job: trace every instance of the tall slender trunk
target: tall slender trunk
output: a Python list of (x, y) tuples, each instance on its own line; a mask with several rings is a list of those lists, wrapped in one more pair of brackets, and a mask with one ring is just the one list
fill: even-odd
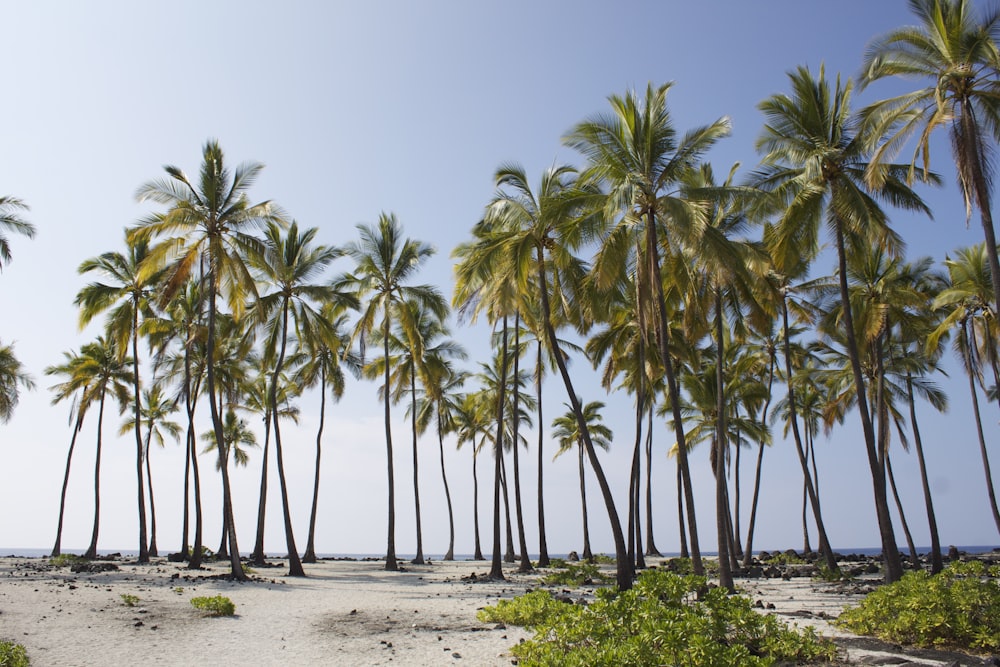
[(184, 446), (185, 454), (183, 491), (182, 514), (181, 556), (187, 561), (190, 557), (190, 546), (188, 540), (190, 532), (190, 519), (191, 455), (191, 450), (187, 442), (187, 438), (185, 434)]
[(60, 506), (57, 524), (57, 533), (51, 556), (53, 557), (61, 555), (61, 540), (65, 509), (66, 498), (71, 465), (77, 436), (81, 430), (84, 415), (82, 411), (78, 413), (74, 423), (73, 432), (68, 452), (60, 498)]
[(504, 516), (505, 522), (505, 550), (503, 559), (505, 563), (512, 563), (516, 560), (516, 556), (514, 548), (513, 525), (511, 518), (509, 492), (508, 480), (507, 476), (505, 458), (501, 457), (501, 485), (503, 497)]
[(550, 567), (550, 560), (547, 547), (545, 524), (543, 475), (544, 461), (543, 454), (544, 432), (543, 423), (542, 379), (543, 369), (542, 358), (543, 350), (541, 337), (538, 337), (538, 352), (536, 364), (536, 379), (538, 439), (537, 456), (538, 465), (537, 476), (537, 498), (539, 541), (539, 551), (538, 568)]
[(203, 520), (201, 496), (200, 478), (197, 455), (194, 418), (196, 403), (193, 397), (197, 395), (197, 391), (191, 392), (190, 358), (189, 351), (185, 350), (185, 401), (188, 420), (186, 442), (187, 456), (190, 457), (194, 487), (195, 527), (193, 544), (187, 569), (200, 569), (203, 558)]
[(418, 445), (416, 415), (417, 411), (416, 402), (416, 363), (414, 351), (411, 349), (410, 353), (412, 366), (410, 374), (411, 394), (411, 411), (412, 449), (413, 475), (414, 500), (416, 535), (416, 553), (411, 562), (415, 564), (424, 564), (422, 541), (422, 531), (419, 488)]
[(512, 412), (513, 434), (512, 448), (513, 452), (514, 492), (517, 527), (520, 553), (519, 572), (529, 572), (533, 570), (527, 546), (522, 507), (520, 485), (519, 462), (519, 407), (520, 403), (519, 382), (519, 362), (521, 354), (520, 339), (520, 315), (519, 310), (515, 315), (513, 377), (513, 404), (514, 408)]
[[(737, 434), (737, 441), (735, 447), (735, 460), (733, 464), (734, 495), (733, 504), (733, 529), (732, 531), (734, 538), (737, 538), (740, 534), (740, 491), (741, 447), (739, 434)], [(732, 553), (737, 560), (743, 558), (742, 549), (742, 543), (740, 539), (734, 539)]]
[(314, 563), (318, 561), (315, 550), (315, 533), (318, 510), (318, 497), (320, 485), (320, 480), (322, 445), (322, 438), (325, 421), (326, 393), (326, 367), (320, 367), (320, 385), (321, 399), (319, 423), (316, 438), (316, 453), (314, 471), (313, 491), (308, 534), (306, 550), (302, 559), (304, 563)]
[(648, 417), (645, 444), (646, 468), (645, 482), (646, 480), (645, 494), (646, 516), (646, 547), (645, 554), (648, 556), (660, 556), (661, 554), (655, 544), (653, 533), (653, 521), (652, 516), (653, 512), (651, 470), (652, 470), (652, 447), (653, 439), (652, 435), (653, 425), (653, 401), (651, 401), (647, 412)]
[(715, 449), (714, 468), (716, 487), (716, 512), (719, 572), (719, 585), (731, 593), (735, 592), (731, 563), (730, 540), (732, 533), (730, 523), (728, 495), (726, 485), (726, 458), (728, 450), (726, 415), (722, 303), (721, 292), (717, 288), (715, 298), (716, 374), (716, 433), (713, 444)]
[(975, 348), (976, 342), (975, 338), (974, 327), (970, 327), (967, 320), (963, 320), (961, 324), (963, 335), (969, 343), (965, 346), (965, 360), (977, 429), (980, 452), (986, 479), (987, 492), (997, 532), (1000, 533), (1000, 512), (998, 508), (982, 424), (977, 392), (975, 384), (975, 372), (970, 350)]
[(679, 535), (679, 544), (680, 548), (679, 553), (681, 558), (689, 558), (690, 556), (687, 541), (687, 532), (685, 528), (684, 493), (684, 486), (679, 461), (676, 466), (676, 477), (677, 499)]
[(902, 569), (888, 506), (884, 470), (876, 447), (877, 443), (866, 396), (864, 376), (861, 367), (859, 347), (856, 337), (849, 293), (847, 273), (847, 260), (843, 227), (839, 219), (835, 219), (836, 240), (838, 257), (838, 274), (847, 348), (856, 388), (857, 406), (861, 421), (872, 479), (874, 500), (881, 541), (886, 583), (893, 583), (902, 577)]
[(799, 429), (798, 419), (791, 361), (790, 330), (787, 303), (787, 295), (783, 291), (781, 295), (784, 357), (787, 382), (787, 398), (789, 406), (789, 418), (800, 466), (805, 480), (806, 490), (812, 503), (814, 517), (817, 527), (820, 551), (824, 558), (827, 570), (831, 573), (839, 573), (839, 567), (830, 545), (822, 518), (818, 497), (813, 486), (808, 466), (807, 454)]
[(962, 136), (967, 140), (957, 147), (964, 155), (963, 161), (970, 173), (976, 202), (980, 212), (993, 290), (994, 313), (1000, 312), (1000, 260), (998, 260), (997, 241), (990, 208), (991, 196), (990, 184), (984, 170), (985, 157), (982, 152), (979, 140), (981, 134), (972, 101), (966, 96), (961, 102), (961, 112), (959, 118), (962, 128)]
[(808, 523), (807, 519), (808, 515), (808, 508), (809, 504), (808, 499), (808, 489), (806, 481), (804, 479), (802, 494), (802, 505), (801, 516), (803, 535), (803, 553), (808, 554), (812, 552), (812, 550), (809, 538)]
[(553, 353), (579, 428), (587, 455), (600, 487), (614, 538), (616, 557), (616, 584), (621, 591), (631, 589), (634, 576), (634, 565), (629, 558), (621, 524), (608, 481), (595, 451), (581, 407), (579, 398), (575, 390), (564, 359), (552, 324), (543, 250), (538, 248), (537, 268), (544, 326), (550, 349)]
[(94, 518), (90, 545), (84, 554), (84, 558), (94, 559), (97, 555), (97, 548), (99, 529), (100, 507), (100, 475), (102, 444), (102, 436), (103, 414), (105, 399), (105, 395), (102, 390), (100, 401), (97, 431), (97, 439), (95, 461), (94, 484)]
[(916, 568), (920, 566), (919, 557), (911, 534), (908, 525), (895, 481), (890, 460), (888, 453), (885, 459), (887, 475), (892, 495), (898, 512), (909, 552), (912, 565)]
[[(754, 489), (751, 506), (751, 510), (748, 527), (746, 546), (742, 563), (744, 567), (748, 567), (752, 564), (753, 553), (752, 549), (759, 495), (762, 463), (765, 444), (760, 442), (756, 464), (755, 473)], [(771, 398), (776, 360), (776, 350), (774, 345), (769, 345), (769, 363), (767, 397), (761, 413), (761, 421), (766, 423)]]
[(283, 451), (280, 428), (280, 415), (277, 397), (277, 387), (286, 354), (288, 325), (288, 316), (289, 304), (287, 296), (283, 303), (281, 344), (279, 356), (277, 360), (272, 378), (270, 408), (271, 408), (280, 488), (289, 565), (289, 576), (304, 577), (305, 573), (295, 544), (283, 460)]
[(228, 537), (229, 558), (231, 567), (230, 577), (239, 581), (246, 581), (247, 577), (241, 564), (236, 534), (231, 495), (231, 488), (227, 460), (222, 418), (215, 400), (217, 393), (214, 365), (217, 291), (216, 286), (217, 278), (214, 268), (209, 271), (209, 309), (207, 343), (207, 389), (215, 439), (218, 444), (217, 450), (223, 489), (223, 531)]
[(640, 391), (636, 399), (635, 432), (632, 461), (630, 468), (629, 483), (628, 522), (628, 541), (627, 546), (629, 559), (635, 563), (638, 570), (642, 551), (639, 509), (642, 436), (642, 422), (644, 414), (643, 399)]
[(507, 339), (508, 331), (507, 315), (503, 316), (501, 351), (501, 362), (496, 411), (497, 416), (496, 435), (494, 442), (494, 481), (493, 504), (493, 539), (490, 578), (496, 580), (505, 580), (502, 569), (501, 546), (501, 530), (500, 507), (501, 477), (502, 449), (504, 417), (508, 345)]
[(134, 432), (136, 447), (136, 461), (139, 538), (139, 544), (138, 563), (149, 563), (148, 539), (146, 517), (143, 461), (144, 449), (141, 431), (141, 399), (138, 352), (138, 324), (139, 304), (137, 296), (133, 301), (133, 315), (131, 340), (133, 360), (134, 422)]
[(581, 442), (578, 446), (578, 462), (579, 484), (581, 499), (583, 530), (583, 546), (582, 559), (588, 561), (593, 560), (593, 555), (591, 549), (589, 533), (589, 525), (586, 494), (584, 456), (584, 449)]
[(251, 556), (251, 561), (254, 565), (263, 566), (267, 563), (264, 545), (266, 514), (266, 505), (268, 490), (268, 477), (271, 424), (272, 416), (270, 408), (266, 408), (267, 413), (264, 419), (265, 432), (264, 437), (264, 446), (262, 452), (262, 462), (261, 479), (259, 489), (257, 523), (255, 546)]
[(478, 451), (474, 441), (472, 445), (473, 456), (472, 460), (473, 484), (474, 489), (473, 494), (474, 542), (474, 560), (485, 560), (481, 548), (479, 518), (477, 463)]
[(914, 437), (914, 441), (921, 478), (921, 483), (924, 497), (931, 543), (931, 574), (936, 574), (943, 569), (943, 562), (940, 541), (928, 478), (920, 431), (918, 425), (912, 379), (911, 373), (907, 372), (906, 382), (911, 424)]
[(144, 448), (145, 452), (145, 467), (150, 505), (149, 508), (150, 522), (148, 555), (150, 558), (154, 557), (158, 557), (158, 550), (156, 542), (156, 519), (155, 504), (153, 486), (151, 471), (150, 450), (152, 428), (152, 424), (150, 424)]
[(386, 312), (383, 324), (383, 335), (385, 367), (384, 374), (384, 422), (387, 456), (388, 519), (385, 567), (386, 571), (398, 571), (398, 566), (395, 547), (395, 496), (392, 441), (390, 423), (390, 360), (389, 348), (390, 332), (389, 314)]
[(440, 465), (448, 512), (449, 526), (449, 544), (448, 549), (444, 557), (444, 561), (449, 561), (454, 559), (454, 548), (455, 536), (454, 519), (452, 503), (445, 467), (445, 461), (443, 445), (443, 426), (440, 411), (436, 410), (436, 416), (439, 445)]

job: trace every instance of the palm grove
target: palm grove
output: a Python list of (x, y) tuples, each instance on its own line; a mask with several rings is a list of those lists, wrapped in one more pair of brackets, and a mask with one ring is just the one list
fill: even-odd
[[(421, 438), (435, 440), (451, 535), (445, 558), (454, 558), (455, 526), (444, 454), (446, 441), (468, 449), (475, 489), (475, 558), (481, 558), (478, 457), (490, 463), (492, 577), (520, 555), (521, 570), (548, 564), (544, 501), (546, 459), (573, 451), (579, 468), (585, 557), (591, 556), (584, 471), (591, 468), (615, 546), (618, 587), (628, 589), (645, 556), (657, 554), (652, 516), (669, 510), (652, 504), (651, 460), (667, 452), (675, 466), (679, 551), (705, 572), (690, 456), (707, 456), (715, 478), (715, 531), (721, 584), (732, 589), (732, 574), (751, 559), (762, 464), (779, 428), (800, 462), (804, 547), (811, 551), (805, 514), (812, 515), (825, 568), (838, 569), (823, 522), (814, 437), (852, 419), (861, 425), (887, 582), (903, 574), (892, 515), (896, 514), (913, 563), (917, 555), (907, 521), (927, 521), (933, 570), (943, 565), (918, 418), (921, 409), (946, 410), (947, 398), (934, 382), (949, 343), (968, 377), (986, 493), (999, 535), (1000, 520), (982, 423), (1000, 384), (996, 318), (1000, 273), (990, 207), (990, 152), (1000, 135), (1000, 15), (978, 15), (966, 0), (910, 0), (915, 23), (871, 41), (857, 80), (801, 66), (789, 72), (787, 86), (759, 103), (766, 123), (757, 136), (758, 166), (742, 177), (736, 165), (712, 166), (707, 155), (731, 130), (727, 117), (686, 131), (675, 127), (668, 105), (669, 83), (609, 97), (606, 110), (569, 128), (562, 141), (580, 154), (581, 165), (555, 165), (534, 178), (513, 161), (495, 170), (495, 195), (455, 250), (451, 302), (440, 287), (419, 282), (419, 270), (434, 248), (408, 236), (394, 214), (384, 213), (340, 246), (321, 244), (317, 228), (303, 228), (275, 203), (251, 196), (261, 164), (228, 165), (217, 141), (206, 142), (195, 178), (172, 166), (136, 191), (155, 211), (125, 230), (123, 247), (80, 263), (87, 284), (76, 295), (81, 327), (103, 317), (102, 334), (46, 369), (55, 402), (68, 404), (71, 426), (53, 554), (59, 554), (69, 476), (85, 421), (96, 430), (93, 471), (94, 521), (87, 557), (97, 555), (100, 524), (101, 454), (106, 414), (118, 408), (121, 433), (134, 440), (139, 561), (158, 555), (152, 447), (170, 437), (185, 445), (182, 557), (200, 568), (209, 516), (222, 517), (218, 557), (230, 560), (232, 577), (244, 579), (233, 511), (250, 512), (249, 499), (233, 497), (229, 475), (259, 447), (262, 464), (252, 562), (263, 563), (269, 460), (275, 460), (290, 574), (305, 575), (303, 563), (315, 562), (325, 417), (345, 389), (345, 372), (377, 383), (384, 416), (388, 505), (385, 568), (397, 570), (395, 489), (393, 423), (405, 419), (411, 437), (416, 563), (424, 560), (418, 467)], [(967, 214), (981, 217), (985, 243), (956, 251), (939, 267), (927, 258), (910, 259), (890, 216), (895, 210), (931, 214), (919, 191), (941, 180), (930, 168), (931, 137), (946, 131)], [(282, 437), (314, 396), (319, 401), (311, 508), (303, 551), (294, 533), (306, 521), (290, 511)], [(574, 357), (599, 368), (604, 389), (632, 397), (635, 426), (614, 447), (633, 446), (628, 480), (606, 476), (597, 451), (615, 441), (595, 396), (584, 396), (569, 369)], [(907, 517), (896, 490), (890, 456), (912, 444), (919, 464), (925, 506)], [(0, 418), (7, 420), (31, 380), (7, 345), (0, 343)], [(454, 311), (457, 323), (488, 321), (494, 357), (470, 362), (448, 325)], [(899, 76), (915, 89), (859, 109), (852, 105), (855, 88)], [(745, 448), (757, 454), (747, 526), (741, 526), (738, 459)], [(0, 232), (33, 236), (20, 199), (0, 198)], [(542, 382), (556, 382), (566, 398), (551, 426), (558, 447), (546, 449)], [(203, 507), (200, 484), (207, 473), (222, 478), (222, 508)], [(822, 276), (820, 247), (829, 238), (834, 271)], [(538, 516), (526, 517), (520, 499), (534, 488)], [(528, 480), (520, 468), (533, 445), (537, 478)], [(12, 259), (7, 237), (0, 234), (0, 262)], [(253, 417), (264, 423), (262, 444), (248, 422)]]

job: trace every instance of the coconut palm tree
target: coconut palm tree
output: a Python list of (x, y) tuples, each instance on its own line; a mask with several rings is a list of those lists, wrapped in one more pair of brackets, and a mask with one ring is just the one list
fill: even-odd
[(19, 212), (28, 210), (28, 206), (19, 199), (11, 196), (0, 196), (0, 271), (4, 264), (10, 262), (12, 257), (10, 251), (9, 241), (3, 232), (14, 232), (30, 238), (34, 237), (36, 230), (34, 226), (21, 218)]
[(456, 400), (457, 409), (453, 415), (455, 432), (457, 441), (457, 448), (460, 449), (466, 443), (471, 443), (472, 452), (473, 504), (474, 536), (474, 560), (484, 560), (481, 545), (479, 525), (477, 460), (479, 451), (486, 439), (485, 433), (489, 425), (488, 407), (485, 403), (483, 392), (461, 393)]
[(880, 140), (865, 175), (870, 183), (879, 184), (884, 177), (883, 163), (894, 155), (909, 138), (918, 136), (907, 176), (912, 184), (917, 160), (922, 160), (923, 176), (928, 175), (932, 134), (937, 128), (946, 127), (951, 138), (952, 154), (965, 203), (967, 220), (971, 216), (973, 205), (980, 211), (994, 296), (992, 303), (996, 312), (1000, 286), (1000, 264), (997, 253), (997, 241), (991, 214), (992, 170), (989, 165), (992, 145), (1000, 139), (1000, 107), (996, 104), (1000, 90), (1000, 52), (996, 43), (1000, 32), (1000, 10), (993, 7), (976, 17), (973, 0), (909, 0), (910, 9), (918, 20), (918, 25), (899, 28), (873, 40), (866, 49), (860, 80), (862, 87), (888, 77), (915, 78), (927, 83), (926, 87), (876, 102), (863, 110), (864, 122), (874, 128), (873, 136)]
[(339, 301), (325, 303), (321, 306), (320, 314), (329, 324), (334, 334), (332, 339), (328, 336), (305, 335), (300, 342), (302, 352), (305, 356), (305, 361), (298, 371), (296, 383), (304, 388), (319, 386), (320, 410), (316, 439), (316, 454), (312, 501), (307, 545), (302, 559), (304, 563), (316, 563), (315, 541), (323, 434), (325, 421), (327, 391), (336, 402), (342, 397), (345, 385), (343, 370), (344, 366), (356, 377), (360, 377), (360, 359), (349, 348), (349, 336), (346, 332), (348, 316), (346, 307)]
[(142, 434), (142, 409), (138, 346), (140, 324), (141, 320), (152, 315), (151, 293), (160, 281), (163, 271), (141, 271), (141, 265), (150, 255), (149, 241), (142, 239), (130, 243), (126, 238), (126, 253), (110, 251), (84, 261), (78, 268), (80, 275), (97, 273), (108, 279), (108, 282), (91, 282), (78, 292), (74, 303), (80, 308), (79, 325), (82, 331), (98, 314), (108, 312), (106, 330), (123, 359), (131, 348), (133, 385), (133, 415), (130, 421), (136, 445), (137, 503), (139, 518), (139, 549), (138, 562), (144, 563), (149, 561), (143, 468), (144, 444)]
[[(232, 172), (226, 164), (223, 152), (217, 141), (211, 139), (204, 145), (199, 178), (195, 185), (179, 167), (165, 166), (168, 178), (147, 182), (138, 189), (136, 196), (139, 202), (149, 200), (168, 206), (167, 212), (151, 214), (128, 233), (130, 242), (166, 236), (150, 255), (148, 267), (166, 267), (164, 287), (160, 294), (160, 304), (166, 304), (200, 270), (207, 291), (206, 386), (216, 443), (224, 440), (224, 422), (214, 398), (219, 394), (216, 384), (216, 332), (220, 298), (226, 298), (232, 317), (239, 319), (243, 314), (248, 295), (256, 295), (256, 288), (243, 259), (248, 249), (260, 250), (260, 241), (249, 233), (269, 222), (284, 224), (283, 212), (270, 202), (250, 203), (248, 193), (264, 166), (258, 163), (242, 163)], [(228, 466), (222, 465), (223, 447), (219, 449), (224, 501), (224, 531), (229, 537), (231, 578), (247, 580), (240, 561), (231, 502)]]
[[(363, 351), (367, 339), (377, 327), (381, 330), (384, 356), (388, 360), (392, 325), (406, 301), (413, 301), (443, 321), (447, 314), (447, 304), (437, 289), (429, 285), (407, 285), (420, 267), (435, 251), (430, 245), (402, 237), (402, 229), (394, 214), (381, 213), (376, 226), (358, 224), (360, 239), (347, 245), (346, 252), (358, 263), (354, 273), (346, 277), (342, 283), (342, 287), (353, 287), (362, 305), (360, 318), (355, 328), (353, 339), (359, 340)], [(395, 495), (391, 431), (390, 391), (384, 393), (384, 416), (387, 458), (388, 494), (388, 533), (385, 569), (393, 571), (398, 570), (395, 546)], [(384, 387), (391, 387), (390, 368), (387, 363), (384, 370)]]
[(687, 506), (693, 570), (698, 574), (703, 574), (693, 496), (681, 415), (679, 385), (669, 347), (671, 343), (668, 308), (661, 273), (661, 245), (675, 248), (679, 244), (695, 244), (706, 223), (704, 205), (682, 197), (678, 191), (679, 179), (720, 139), (730, 134), (728, 117), (678, 136), (665, 100), (671, 84), (656, 86), (649, 84), (643, 96), (634, 91), (609, 97), (612, 113), (598, 115), (576, 125), (564, 139), (565, 143), (581, 152), (589, 162), (584, 177), (608, 187), (603, 209), (606, 217), (617, 222), (602, 244), (594, 266), (599, 277), (596, 287), (605, 291), (620, 275), (621, 267), (630, 265), (641, 270), (639, 283), (643, 293), (642, 301), (654, 303), (653, 321), (664, 369), (679, 453), (678, 458)]
[(23, 367), (14, 354), (13, 344), (4, 344), (0, 340), (0, 423), (6, 423), (11, 417), (15, 408), (19, 401), (19, 388), (29, 390), (34, 388), (34, 382), (30, 375), (24, 371)]
[[(145, 463), (146, 483), (150, 502), (149, 509), (150, 521), (148, 554), (150, 558), (158, 556), (156, 537), (156, 516), (150, 457), (150, 447), (154, 440), (161, 449), (165, 446), (164, 432), (174, 439), (179, 441), (183, 428), (169, 418), (177, 409), (177, 399), (164, 396), (164, 384), (155, 380), (150, 388), (143, 390), (142, 399), (141, 418), (145, 420), (146, 433), (143, 445), (143, 456)], [(124, 420), (118, 435), (125, 435), (134, 428), (134, 417)]]
[[(576, 411), (571, 405), (563, 403), (567, 408), (567, 412), (552, 421), (553, 436), (558, 444), (558, 449), (553, 459), (575, 448), (578, 454), (578, 469), (582, 508), (583, 530), (583, 548), (582, 559), (591, 561), (593, 557), (590, 543), (586, 494), (584, 457), (585, 447)], [(593, 401), (585, 404), (583, 410), (592, 444), (606, 451), (609, 449), (613, 436), (611, 429), (605, 425), (600, 411), (606, 406), (602, 401)]]
[(840, 296), (843, 307), (843, 324), (872, 481), (887, 583), (900, 579), (902, 572), (887, 503), (884, 471), (881, 464), (867, 398), (848, 287), (848, 250), (875, 244), (894, 254), (901, 247), (898, 237), (888, 225), (888, 217), (878, 203), (882, 200), (907, 210), (930, 213), (925, 204), (905, 182), (906, 166), (884, 164), (880, 168), (883, 177), (875, 188), (864, 181), (873, 140), (853, 135), (850, 101), (853, 86), (849, 80), (843, 84), (838, 76), (832, 88), (822, 67), (816, 77), (804, 66), (789, 73), (793, 94), (774, 94), (759, 105), (767, 122), (756, 145), (764, 155), (759, 184), (776, 193), (783, 207), (775, 227), (777, 240), (770, 247), (774, 256), (796, 253), (813, 257), (818, 249), (817, 241), (820, 225), (825, 221), (834, 238), (837, 255)]

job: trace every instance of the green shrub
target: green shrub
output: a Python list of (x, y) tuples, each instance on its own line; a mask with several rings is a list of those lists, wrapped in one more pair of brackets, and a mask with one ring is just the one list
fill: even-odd
[(235, 614), (235, 605), (228, 597), (217, 595), (213, 597), (196, 597), (191, 599), (191, 604), (196, 608), (205, 612), (211, 616), (231, 616)]
[(141, 600), (138, 596), (131, 594), (121, 594), (120, 596), (124, 605), (128, 607), (134, 607)]
[(564, 568), (542, 578), (542, 582), (549, 585), (564, 586), (578, 586), (586, 584), (598, 584), (607, 582), (606, 578), (602, 575), (597, 564), (584, 562), (577, 564), (568, 563)]
[(706, 578), (693, 576), (683, 577), (660, 570), (650, 570), (641, 574), (633, 589), (619, 593), (611, 589), (598, 589), (594, 603), (585, 606), (560, 602), (545, 591), (536, 591), (482, 610), (477, 615), (483, 622), (499, 622), (530, 627), (534, 630), (533, 638), (512, 648), (512, 652), (525, 667), (555, 667), (631, 665), (642, 667), (668, 664), (680, 667), (714, 667), (718, 665), (764, 666), (779, 661), (821, 661), (834, 659), (836, 649), (830, 641), (818, 638), (810, 627), (802, 633), (789, 628), (775, 617), (755, 612), (748, 597), (727, 595), (721, 588), (710, 589), (699, 598), (699, 591), (706, 591)]
[(24, 646), (10, 641), (0, 641), (0, 667), (28, 667), (30, 662)]
[(81, 556), (73, 554), (62, 554), (50, 558), (49, 563), (54, 566), (59, 567), (68, 567), (81, 562), (87, 562), (87, 560)]
[(1000, 649), (1000, 584), (996, 577), (1000, 576), (1000, 567), (987, 568), (982, 562), (973, 561), (966, 563), (954, 563), (935, 576), (923, 571), (909, 571), (896, 583), (881, 587), (867, 596), (858, 606), (844, 611), (836, 623), (855, 633), (875, 636), (889, 641), (920, 646), (954, 647), (981, 652), (994, 652)]
[(761, 561), (765, 564), (772, 565), (799, 565), (808, 564), (808, 562), (796, 553), (792, 552), (776, 552)]

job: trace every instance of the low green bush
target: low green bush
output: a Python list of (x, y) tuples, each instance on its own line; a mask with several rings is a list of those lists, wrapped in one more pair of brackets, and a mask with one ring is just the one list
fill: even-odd
[(81, 562), (87, 562), (88, 559), (86, 559), (81, 556), (73, 554), (60, 554), (49, 559), (50, 564), (57, 567), (68, 567)]
[(586, 584), (596, 584), (607, 583), (607, 579), (602, 575), (598, 564), (582, 562), (578, 564), (568, 563), (565, 567), (542, 578), (542, 582), (549, 585), (564, 586), (578, 586)]
[(196, 608), (205, 612), (211, 616), (231, 616), (235, 614), (235, 605), (228, 597), (217, 595), (213, 597), (196, 597), (191, 599), (191, 604)]
[(756, 613), (748, 597), (727, 595), (723, 588), (707, 589), (706, 578), (693, 576), (682, 577), (659, 569), (643, 572), (632, 589), (621, 593), (609, 588), (596, 590), (596, 600), (587, 606), (558, 601), (546, 591), (536, 591), (479, 611), (479, 620), (525, 626), (534, 630), (533, 638), (512, 648), (512, 652), (524, 667), (581, 667), (630, 665), (638, 667), (670, 665), (681, 667), (714, 667), (722, 665), (763, 666), (777, 662), (816, 662), (833, 660), (836, 651), (831, 641), (819, 638), (810, 627), (801, 632), (791, 629), (773, 616)]
[(124, 605), (128, 607), (132, 607), (136, 606), (141, 599), (137, 596), (132, 594), (121, 594), (120, 596)]
[(28, 667), (30, 663), (26, 650), (24, 646), (10, 641), (0, 641), (0, 667)]
[(988, 568), (980, 561), (954, 563), (935, 576), (923, 571), (909, 571), (896, 583), (881, 587), (871, 593), (857, 606), (843, 611), (836, 624), (855, 633), (875, 636), (888, 641), (919, 646), (952, 647), (979, 652), (997, 652), (1000, 647), (1000, 567), (995, 566)]

